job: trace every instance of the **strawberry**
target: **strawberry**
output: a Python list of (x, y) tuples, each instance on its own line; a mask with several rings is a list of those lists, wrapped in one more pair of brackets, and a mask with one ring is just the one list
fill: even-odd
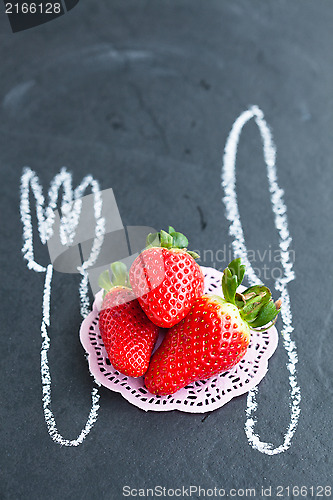
[(204, 278), (201, 270), (195, 259), (200, 255), (187, 250), (188, 241), (185, 236), (170, 227), (168, 233), (162, 230), (158, 233), (148, 235), (147, 242), (147, 247), (135, 260), (130, 269), (129, 277), (133, 290), (139, 301), (142, 308), (152, 322), (161, 327), (169, 328), (182, 320), (190, 309), (195, 299), (203, 294), (204, 288)]
[(151, 354), (159, 333), (159, 328), (147, 318), (133, 292), (129, 287), (128, 273), (125, 265), (121, 262), (111, 264), (113, 278), (111, 283), (108, 270), (104, 271), (99, 278), (99, 285), (106, 290), (99, 318), (99, 327), (102, 339), (109, 359), (114, 368), (123, 374), (134, 377), (141, 377), (147, 370)]
[(219, 296), (208, 294), (196, 299), (188, 315), (178, 324), (168, 331), (162, 343), (153, 356), (148, 370), (145, 377), (145, 385), (152, 394), (165, 395), (172, 394), (180, 389), (197, 380), (207, 379), (214, 375), (228, 370), (237, 364), (245, 355), (250, 339), (250, 329), (257, 329), (275, 321), (280, 307), (280, 301), (273, 303), (269, 289), (263, 286), (256, 286), (248, 288), (243, 294), (235, 293), (244, 276), (245, 266), (241, 265), (240, 259), (236, 259), (225, 269), (222, 281), (224, 299)]

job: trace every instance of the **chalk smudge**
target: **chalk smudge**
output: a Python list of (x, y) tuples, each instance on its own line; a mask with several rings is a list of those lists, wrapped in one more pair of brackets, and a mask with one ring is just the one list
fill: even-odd
[(105, 228), (105, 219), (101, 216), (102, 208), (102, 198), (98, 182), (91, 176), (86, 176), (78, 187), (73, 191), (71, 174), (64, 168), (52, 180), (48, 194), (49, 204), (45, 207), (45, 201), (40, 183), (37, 174), (29, 168), (25, 168), (21, 178), (21, 196), (20, 209), (23, 228), (23, 256), (27, 263), (28, 268), (36, 272), (45, 272), (45, 279), (43, 297), (41, 333), (42, 338), (41, 357), (41, 365), (42, 399), (44, 415), (49, 434), (56, 443), (66, 446), (79, 446), (91, 430), (98, 416), (99, 402), (98, 388), (94, 387), (91, 394), (92, 400), (92, 406), (85, 426), (76, 439), (72, 440), (65, 439), (58, 431), (51, 407), (51, 378), (48, 360), (48, 353), (50, 346), (50, 338), (47, 331), (50, 326), (50, 304), (53, 267), (50, 263), (46, 268), (35, 261), (34, 252), (33, 232), (29, 196), (31, 191), (36, 201), (36, 212), (39, 236), (42, 244), (46, 243), (53, 233), (54, 213), (59, 202), (59, 192), (61, 187), (63, 191), (61, 203), (60, 237), (63, 245), (70, 245), (74, 238), (79, 221), (82, 204), (81, 198), (90, 186), (94, 199), (95, 235), (90, 254), (78, 269), (82, 277), (79, 288), (81, 314), (84, 318), (89, 313), (88, 282), (88, 275), (87, 270), (97, 259), (104, 240)]
[(21, 104), (22, 100), (25, 96), (28, 91), (35, 85), (35, 80), (30, 80), (19, 84), (14, 87), (9, 91), (7, 93), (4, 97), (3, 102), (3, 107), (6, 109), (12, 109), (16, 110)]
[(233, 250), (236, 257), (241, 257), (247, 269), (247, 275), (251, 285), (261, 283), (249, 261), (239, 211), (236, 190), (236, 180), (235, 169), (238, 144), (243, 127), (249, 120), (254, 119), (258, 127), (262, 139), (264, 159), (266, 164), (270, 195), (275, 225), (279, 235), (279, 245), (281, 252), (281, 259), (284, 275), (275, 281), (275, 287), (281, 294), (282, 302), (281, 315), (283, 326), (281, 333), (283, 337), (283, 344), (288, 356), (287, 370), (289, 371), (290, 399), (290, 421), (282, 444), (275, 448), (273, 444), (261, 441), (259, 435), (254, 432), (257, 421), (255, 414), (258, 406), (256, 400), (257, 388), (250, 391), (247, 400), (245, 431), (250, 445), (255, 449), (268, 455), (280, 454), (289, 448), (298, 424), (300, 413), (300, 405), (301, 395), (297, 380), (296, 366), (298, 361), (296, 345), (291, 336), (293, 331), (290, 299), (287, 284), (295, 278), (292, 261), (290, 257), (289, 248), (292, 240), (288, 229), (287, 208), (283, 200), (283, 190), (278, 186), (276, 164), (276, 151), (271, 132), (264, 118), (263, 112), (257, 106), (253, 106), (241, 114), (234, 123), (226, 143), (223, 160), (222, 173), (222, 184), (225, 195), (223, 199), (226, 207), (226, 217), (230, 222), (229, 233), (233, 238)]

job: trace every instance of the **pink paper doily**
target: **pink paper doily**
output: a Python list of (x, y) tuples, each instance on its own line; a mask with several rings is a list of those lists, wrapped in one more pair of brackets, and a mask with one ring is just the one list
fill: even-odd
[[(226, 372), (214, 376), (207, 380), (200, 380), (178, 391), (174, 395), (162, 396), (152, 395), (144, 386), (143, 377), (134, 378), (123, 375), (113, 368), (108, 358), (100, 335), (98, 323), (99, 312), (102, 302), (102, 291), (96, 295), (92, 311), (82, 323), (80, 331), (80, 340), (88, 356), (89, 369), (98, 384), (102, 385), (113, 391), (121, 393), (124, 398), (134, 405), (144, 410), (161, 411), (179, 410), (184, 412), (203, 413), (214, 410), (222, 406), (235, 397), (245, 393), (256, 386), (264, 377), (268, 369), (268, 360), (277, 348), (278, 342), (278, 332), (274, 326), (263, 333), (251, 332), (251, 339), (246, 355), (234, 368)], [(212, 268), (202, 267), (205, 278), (205, 293), (212, 293), (222, 295), (221, 283), (222, 273)], [(155, 349), (159, 346), (164, 334), (160, 333)]]

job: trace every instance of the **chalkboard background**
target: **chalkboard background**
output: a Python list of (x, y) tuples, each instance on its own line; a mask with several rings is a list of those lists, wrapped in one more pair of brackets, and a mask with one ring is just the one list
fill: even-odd
[[(2, 361), (1, 498), (86, 498), (121, 499), (124, 484), (136, 488), (199, 486), (205, 488), (256, 488), (259, 499), (261, 486), (269, 487), (288, 486), (332, 485), (332, 339), (333, 129), (333, 3), (328, 1), (294, 0), (172, 0), (168, 1), (118, 0), (99, 2), (84, 0), (65, 15), (39, 27), (13, 34), (2, 6), (0, 18), (1, 67), (0, 90), (1, 247)], [(205, 253), (204, 265), (222, 268), (228, 262), (209, 257), (232, 245), (222, 200), (221, 169), (224, 145), (235, 119), (253, 103), (262, 109), (275, 137), (279, 185), (283, 188), (294, 255), (295, 279), (289, 285), (299, 363), (297, 368), (302, 397), (300, 422), (289, 450), (271, 457), (251, 448), (244, 431), (246, 395), (207, 415), (143, 412), (125, 401), (120, 395), (101, 388), (99, 418), (80, 447), (58, 446), (49, 436), (42, 412), (40, 370), (40, 325), (44, 275), (29, 271), (21, 255), (22, 231), (19, 210), (19, 186), (23, 167), (27, 165), (37, 172), (45, 194), (53, 178), (64, 164), (72, 172), (74, 187), (90, 172), (100, 183), (102, 189), (113, 188), (124, 225), (165, 227), (171, 224), (188, 235), (192, 248)], [(59, 432), (67, 439), (75, 439), (84, 427), (90, 408), (93, 383), (78, 335), (81, 321), (78, 290), (79, 276), (55, 273), (52, 291), (52, 321), (49, 359), (52, 378), (52, 407)], [(259, 132), (252, 121), (244, 129), (238, 149), (237, 168), (237, 190), (247, 247), (259, 252), (278, 249)], [(279, 447), (289, 423), (287, 357), (281, 341), (258, 392), (257, 431), (261, 439)], [(37, 261), (48, 264), (48, 251), (35, 239)], [(270, 266), (267, 257), (255, 267)], [(274, 279), (267, 280), (274, 291)]]

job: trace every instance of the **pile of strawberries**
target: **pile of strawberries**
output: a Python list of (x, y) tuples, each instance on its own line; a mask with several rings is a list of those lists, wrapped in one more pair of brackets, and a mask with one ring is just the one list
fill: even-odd
[[(232, 261), (223, 273), (222, 284), (224, 299), (217, 295), (204, 294), (204, 276), (195, 259), (199, 257), (196, 253), (187, 250), (188, 239), (170, 226), (168, 232), (162, 231), (148, 236), (146, 249), (133, 262), (128, 275), (125, 264), (118, 262), (111, 264), (112, 280), (107, 270), (100, 276), (99, 285), (106, 290), (99, 318), (99, 326), (103, 342), (112, 366), (121, 373), (133, 377), (144, 376), (145, 385), (150, 392), (161, 396), (171, 394), (197, 380), (201, 380), (230, 369), (242, 359), (249, 345), (251, 328), (266, 330), (275, 320), (281, 306), (280, 301), (273, 303), (270, 290), (264, 286), (253, 286), (241, 293), (236, 292), (244, 277), (245, 269), (239, 258)], [(167, 329), (164, 338), (158, 349), (152, 353), (161, 328)]]

